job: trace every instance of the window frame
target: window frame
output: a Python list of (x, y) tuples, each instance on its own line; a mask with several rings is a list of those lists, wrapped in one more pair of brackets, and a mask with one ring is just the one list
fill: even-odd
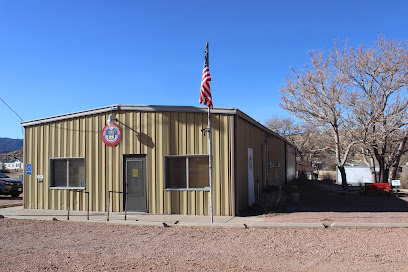
[[(63, 157), (59, 158), (50, 158), (49, 165), (49, 175), (50, 179), (49, 184), (49, 189), (58, 189), (79, 190), (86, 190), (86, 158), (84, 157)], [(77, 159), (81, 159), (83, 160), (84, 170), (84, 186), (69, 186), (69, 161), (72, 160), (79, 160)], [(52, 162), (55, 161), (66, 161), (66, 170), (67, 174), (66, 176), (67, 182), (67, 186), (52, 186), (52, 184), (54, 180), (54, 178), (52, 174), (53, 166)]]
[[(184, 155), (165, 155), (164, 158), (164, 187), (165, 191), (210, 191), (210, 184), (208, 187), (198, 188), (190, 188), (189, 185), (189, 162), (188, 158), (193, 157), (204, 157), (209, 159), (209, 155), (207, 154), (188, 154)], [(186, 158), (186, 187), (182, 188), (167, 188), (167, 158)]]

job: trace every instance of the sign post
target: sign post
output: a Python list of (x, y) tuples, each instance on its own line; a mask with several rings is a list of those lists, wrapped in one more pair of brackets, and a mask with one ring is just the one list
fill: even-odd
[(400, 180), (391, 180), (391, 184), (393, 188), (394, 186), (393, 190), (395, 187), (395, 196), (398, 197), (398, 187), (402, 186), (401, 185)]

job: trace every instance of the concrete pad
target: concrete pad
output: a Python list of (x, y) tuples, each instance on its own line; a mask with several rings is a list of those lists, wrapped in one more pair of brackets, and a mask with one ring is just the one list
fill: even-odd
[[(163, 222), (169, 227), (201, 227), (224, 228), (246, 228), (250, 229), (263, 228), (292, 228), (313, 228), (317, 229), (330, 228), (408, 228), (408, 223), (350, 223), (346, 222), (322, 223), (307, 223), (279, 222), (263, 222), (264, 218), (260, 217), (242, 217), (220, 216), (214, 216), (214, 223), (211, 223), (211, 218), (208, 216), (186, 215), (168, 215), (137, 213), (132, 212), (128, 213), (125, 220), (125, 212), (111, 212), (109, 218), (109, 222), (107, 222), (107, 212), (89, 212), (89, 220), (87, 220), (87, 211), (70, 211), (69, 221), (80, 222), (91, 222), (126, 225), (164, 227)], [(59, 221), (68, 221), (68, 210), (48, 210), (26, 209), (20, 206), (0, 209), (0, 214), (7, 218), (37, 220), (53, 220), (53, 217)]]

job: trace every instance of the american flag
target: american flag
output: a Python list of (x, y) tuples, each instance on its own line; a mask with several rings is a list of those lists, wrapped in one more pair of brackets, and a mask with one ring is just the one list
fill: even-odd
[(213, 108), (212, 98), (211, 93), (211, 89), (210, 84), (211, 78), (209, 70), (209, 59), (208, 44), (207, 42), (206, 47), (204, 61), (204, 65), (202, 74), (202, 78), (200, 96), (199, 102), (205, 105), (210, 108)]

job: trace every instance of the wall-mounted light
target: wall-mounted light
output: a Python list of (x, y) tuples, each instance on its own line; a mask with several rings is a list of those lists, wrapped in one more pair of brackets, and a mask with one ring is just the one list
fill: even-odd
[(117, 118), (113, 118), (112, 115), (110, 115), (107, 121), (107, 125), (110, 126), (111, 126), (114, 121), (118, 121), (118, 119)]
[(113, 121), (112, 118), (112, 116), (110, 115), (107, 121), (108, 126), (111, 126)]

